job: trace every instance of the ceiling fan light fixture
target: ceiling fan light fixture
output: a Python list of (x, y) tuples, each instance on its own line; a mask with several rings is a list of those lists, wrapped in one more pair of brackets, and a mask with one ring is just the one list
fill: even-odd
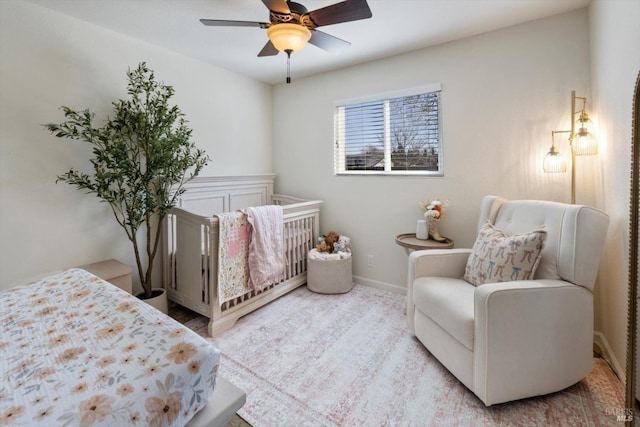
[(311, 31), (303, 25), (290, 23), (281, 23), (272, 25), (267, 30), (267, 34), (274, 47), (282, 52), (291, 51), (297, 52), (303, 48), (309, 40), (311, 36)]

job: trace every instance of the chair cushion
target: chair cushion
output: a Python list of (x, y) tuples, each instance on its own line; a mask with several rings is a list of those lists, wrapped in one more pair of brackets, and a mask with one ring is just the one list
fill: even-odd
[(495, 227), (488, 221), (480, 230), (467, 262), (463, 279), (476, 286), (488, 283), (522, 280), (532, 280), (540, 260), (547, 232), (543, 230), (535, 230), (527, 233), (508, 236), (502, 231)]
[(465, 281), (461, 279), (442, 277), (420, 277), (413, 282), (413, 301), (416, 308), (470, 350), (473, 350), (474, 322), (474, 293), (476, 288)]

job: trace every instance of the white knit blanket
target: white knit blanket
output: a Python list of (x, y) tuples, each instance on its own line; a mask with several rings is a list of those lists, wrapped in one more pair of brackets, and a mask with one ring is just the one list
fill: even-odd
[(259, 290), (271, 284), (280, 282), (283, 278), (285, 265), (283, 234), (283, 210), (281, 206), (273, 205), (251, 207), (244, 210), (252, 227), (250, 240), (248, 261), (249, 269), (249, 285), (252, 289)]

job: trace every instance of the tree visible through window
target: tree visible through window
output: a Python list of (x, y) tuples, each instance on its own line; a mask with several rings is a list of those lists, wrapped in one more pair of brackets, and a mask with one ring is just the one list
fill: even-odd
[(407, 95), (351, 103), (347, 102), (338, 104), (335, 109), (334, 121), (335, 129), (335, 174), (343, 174), (442, 175), (442, 150), (440, 134), (440, 90), (438, 86), (438, 90), (422, 91)]

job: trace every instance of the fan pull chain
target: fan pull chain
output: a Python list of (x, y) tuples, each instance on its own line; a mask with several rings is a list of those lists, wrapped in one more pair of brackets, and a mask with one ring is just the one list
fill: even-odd
[(291, 83), (290, 70), (290, 59), (292, 51), (291, 49), (290, 49), (285, 50), (285, 51), (287, 55), (287, 72), (286, 83), (289, 84)]

